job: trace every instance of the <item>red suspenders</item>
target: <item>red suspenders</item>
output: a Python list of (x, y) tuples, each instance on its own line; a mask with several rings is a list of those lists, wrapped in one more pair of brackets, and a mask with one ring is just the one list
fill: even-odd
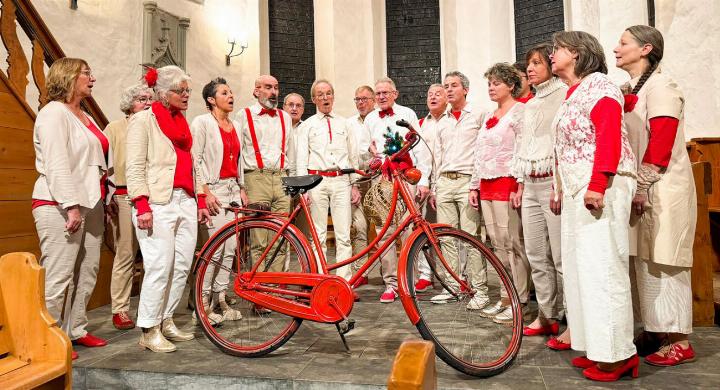
[[(262, 157), (257, 139), (253, 121), (250, 110), (249, 108), (245, 108), (245, 111), (248, 123), (251, 138), (258, 168), (259, 169), (264, 169)], [(280, 116), (280, 120), (282, 129), (282, 141), (280, 163), (280, 169), (284, 169), (285, 155), (286, 131), (284, 119), (282, 112), (278, 109), (278, 115)]]

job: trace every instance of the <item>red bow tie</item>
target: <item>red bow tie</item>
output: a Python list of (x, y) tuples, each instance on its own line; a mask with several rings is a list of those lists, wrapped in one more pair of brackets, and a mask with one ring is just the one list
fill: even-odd
[(270, 116), (271, 117), (275, 117), (277, 114), (277, 110), (275, 109), (268, 109), (262, 108), (259, 114), (260, 115), (264, 115), (266, 114)]
[(394, 111), (392, 108), (388, 108), (390, 109), (380, 111), (379, 116), (381, 117), (379, 118), (384, 118), (386, 116), (392, 116), (394, 115)]

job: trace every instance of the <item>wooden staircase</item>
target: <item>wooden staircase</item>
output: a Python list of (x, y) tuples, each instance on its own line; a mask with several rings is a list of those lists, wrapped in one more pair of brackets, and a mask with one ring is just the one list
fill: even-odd
[[(39, 243), (31, 211), (31, 195), (37, 176), (32, 138), (34, 122), (36, 115), (35, 106), (39, 110), (46, 102), (45, 69), (56, 60), (66, 56), (29, 0), (0, 0), (0, 36), (7, 55), (8, 72), (0, 71), (0, 184), (0, 255), (12, 252), (29, 252), (40, 258)], [(97, 286), (89, 305), (90, 309), (109, 303), (109, 285), (113, 254), (109, 245), (103, 248)], [(103, 129), (109, 122), (94, 100), (90, 98), (83, 101), (83, 107)], [(38, 102), (27, 101), (29, 77), (37, 88)], [(31, 47), (22, 47), (20, 36), (31, 43)], [(30, 60), (25, 56), (26, 51), (31, 53)]]

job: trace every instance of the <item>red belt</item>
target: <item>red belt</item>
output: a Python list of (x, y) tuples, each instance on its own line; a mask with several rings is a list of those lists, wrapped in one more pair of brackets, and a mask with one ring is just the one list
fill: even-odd
[(546, 173), (542, 174), (530, 174), (529, 177), (534, 178), (543, 178), (552, 177), (553, 175), (553, 173)]
[(335, 177), (343, 175), (343, 173), (338, 170), (326, 171), (310, 170), (309, 168), (308, 173), (311, 174), (315, 174), (326, 177)]

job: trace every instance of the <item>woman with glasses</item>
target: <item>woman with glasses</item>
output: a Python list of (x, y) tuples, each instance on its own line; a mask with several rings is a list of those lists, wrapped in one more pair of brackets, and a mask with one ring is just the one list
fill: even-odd
[(644, 331), (636, 340), (639, 352), (650, 365), (671, 366), (693, 361), (696, 356), (687, 338), (692, 331), (692, 302), (691, 275), (697, 208), (697, 201), (691, 164), (685, 147), (684, 126), (684, 97), (676, 82), (660, 68), (664, 47), (663, 35), (656, 29), (649, 26), (638, 25), (630, 27), (624, 31), (615, 50), (616, 66), (629, 73), (631, 80), (626, 86), (625, 118), (631, 143), (638, 158), (638, 183), (633, 202), (634, 218), (630, 221), (636, 231), (637, 252), (633, 253), (637, 291)]
[[(224, 78), (215, 78), (203, 87), (202, 95), (209, 113), (197, 117), (192, 121), (191, 130), (193, 138), (192, 152), (202, 174), (203, 191), (206, 195), (206, 203), (212, 222), (208, 227), (208, 234), (212, 235), (225, 225), (235, 219), (234, 211), (225, 209), (232, 201), (245, 206), (248, 202), (245, 190), (239, 186), (243, 176), (243, 166), (241, 156), (241, 145), (237, 131), (240, 127), (239, 122), (229, 119), (234, 107), (234, 95)], [(236, 246), (236, 240), (227, 240), (224, 248), (215, 252), (206, 274), (215, 276), (205, 278), (202, 294), (203, 304), (212, 322), (232, 321), (242, 319), (242, 314), (226, 304), (226, 293), (229, 282), (229, 271), (232, 267)], [(219, 305), (221, 314), (214, 313), (213, 308)], [(220, 261), (224, 266), (216, 271), (216, 265)]]
[(144, 83), (125, 88), (121, 96), (120, 109), (125, 114), (124, 118), (109, 123), (104, 131), (110, 143), (113, 153), (114, 181), (116, 188), (111, 205), (115, 211), (110, 222), (112, 230), (115, 249), (110, 289), (112, 314), (112, 321), (115, 328), (122, 330), (132, 329), (136, 326), (129, 314), (129, 308), (135, 257), (138, 247), (131, 219), (131, 208), (127, 193), (127, 188), (125, 171), (126, 163), (126, 146), (127, 128), (129, 120), (135, 113), (148, 109), (152, 103), (152, 90)]
[(627, 373), (637, 378), (639, 362), (633, 342), (633, 316), (629, 274), (628, 221), (630, 217), (630, 206), (635, 187), (635, 161), (623, 122), (623, 95), (608, 77), (604, 51), (596, 38), (584, 31), (556, 32), (553, 37), (552, 69), (570, 88), (554, 119), (553, 126), (556, 132), (555, 147), (557, 163), (556, 177), (560, 176), (563, 191), (561, 229), (561, 254), (563, 261), (563, 275), (572, 349), (586, 352), (586, 356), (573, 359), (572, 364), (584, 369), (583, 374), (586, 378), (599, 381), (615, 381)]
[(139, 345), (156, 352), (173, 352), (176, 348), (172, 341), (186, 341), (195, 338), (192, 333), (182, 331), (173, 323), (173, 314), (179, 303), (192, 261), (197, 238), (198, 222), (207, 223), (210, 217), (206, 205), (199, 168), (191, 155), (192, 136), (182, 111), (187, 109), (191, 90), (188, 85), (190, 77), (177, 66), (167, 66), (156, 70), (150, 68), (145, 77), (149, 86), (154, 88), (157, 99), (149, 109), (133, 115), (128, 125), (127, 146), (127, 176), (128, 194), (133, 203), (133, 220), (139, 245), (142, 251), (145, 271), (140, 297), (137, 325), (143, 329)]
[[(40, 263), (45, 268), (45, 300), (49, 314), (59, 321), (72, 342), (87, 347), (100, 347), (106, 345), (106, 341), (87, 332), (88, 321), (86, 307), (95, 286), (104, 229), (104, 201), (106, 194), (105, 178), (112, 172), (112, 149), (107, 139), (90, 116), (81, 109), (81, 101), (91, 96), (95, 79), (86, 61), (75, 58), (63, 58), (54, 62), (49, 70), (46, 85), (50, 102), (39, 111), (33, 131), (33, 142), (35, 150), (35, 165), (39, 175), (32, 194), (32, 212), (39, 238), (41, 252)], [(71, 358), (76, 359), (78, 355), (74, 350)]]

